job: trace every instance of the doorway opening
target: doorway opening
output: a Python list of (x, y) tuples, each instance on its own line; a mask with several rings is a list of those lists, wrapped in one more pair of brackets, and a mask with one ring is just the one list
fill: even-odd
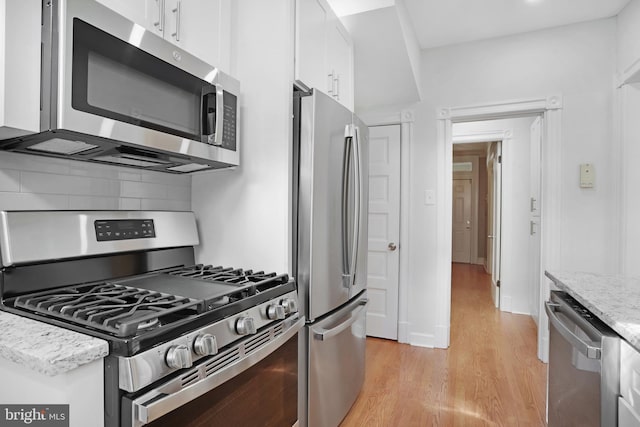
[[(437, 271), (440, 307), (437, 313), (440, 323), (436, 330), (436, 346), (445, 348), (449, 347), (451, 320), (451, 237), (453, 166), (453, 126), (466, 124), (471, 122), (486, 123), (490, 121), (540, 116), (540, 166), (538, 170), (542, 178), (539, 188), (541, 197), (532, 198), (526, 193), (530, 209), (538, 210), (538, 216), (529, 218), (525, 223), (530, 235), (538, 235), (538, 242), (529, 244), (539, 256), (538, 268), (531, 268), (531, 278), (537, 284), (538, 356), (542, 361), (548, 360), (548, 322), (540, 307), (549, 294), (549, 283), (544, 279), (543, 270), (555, 268), (558, 264), (560, 244), (558, 240), (560, 224), (559, 220), (560, 198), (559, 183), (561, 179), (561, 169), (559, 160), (561, 149), (562, 96), (555, 96), (514, 101), (488, 103), (483, 105), (442, 108), (438, 109), (438, 145), (443, 167), (439, 171), (438, 191), (443, 191), (445, 201), (438, 209), (438, 221), (445, 226), (438, 229), (437, 244), (445, 251), (438, 260)], [(509, 296), (504, 285), (505, 267), (506, 263), (504, 258), (501, 262), (501, 283), (500, 308), (505, 311), (527, 313), (522, 307), (521, 288)], [(503, 140), (503, 158), (507, 156), (508, 145), (505, 140), (512, 137), (508, 131), (496, 132), (485, 130), (485, 140)], [(508, 239), (502, 237), (502, 256), (508, 252)], [(515, 181), (503, 179), (504, 186), (511, 185)], [(480, 142), (475, 134), (468, 142)], [(502, 222), (505, 229), (505, 218)], [(544, 217), (544, 228), (541, 222)]]
[[(480, 280), (491, 284), (492, 303), (498, 308), (500, 303), (500, 236), (501, 214), (501, 149), (502, 141), (458, 142), (454, 136), (452, 178), (452, 263), (457, 264), (481, 265), (482, 269), (476, 269), (478, 277), (486, 275), (486, 280)], [(469, 138), (468, 130), (465, 129), (465, 138)], [(456, 135), (456, 128), (454, 124), (454, 135)]]

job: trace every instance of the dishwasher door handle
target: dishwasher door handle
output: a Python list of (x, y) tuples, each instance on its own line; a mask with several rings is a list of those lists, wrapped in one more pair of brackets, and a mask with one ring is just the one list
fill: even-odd
[(602, 348), (598, 346), (592, 344), (594, 343), (585, 341), (579, 337), (564, 324), (557, 315), (557, 309), (561, 305), (546, 301), (545, 304), (545, 310), (551, 323), (562, 336), (576, 349), (590, 359), (601, 359), (601, 352)]

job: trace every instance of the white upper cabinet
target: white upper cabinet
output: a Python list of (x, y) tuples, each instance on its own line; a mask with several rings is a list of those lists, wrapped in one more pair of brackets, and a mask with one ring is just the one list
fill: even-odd
[(231, 21), (231, 0), (97, 0), (122, 15), (214, 66), (228, 72), (230, 67)]
[(296, 0), (295, 75), (295, 79), (310, 87), (317, 88), (332, 96), (348, 108), (353, 110), (354, 101), (353, 92), (354, 88), (353, 43), (349, 34), (325, 0)]

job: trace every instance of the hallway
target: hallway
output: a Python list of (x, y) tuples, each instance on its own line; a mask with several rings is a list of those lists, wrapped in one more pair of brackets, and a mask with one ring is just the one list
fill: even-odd
[(491, 300), (490, 279), (481, 266), (466, 264), (452, 264), (452, 295), (451, 344), (448, 350), (414, 347), (383, 339), (367, 338), (366, 382), (358, 398), (341, 427), (364, 426), (388, 427), (393, 426), (545, 426), (546, 367), (536, 356), (536, 327), (530, 316), (502, 313), (494, 308)]

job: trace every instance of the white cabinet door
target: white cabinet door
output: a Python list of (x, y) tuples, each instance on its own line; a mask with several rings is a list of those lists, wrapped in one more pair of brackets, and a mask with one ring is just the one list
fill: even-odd
[(228, 72), (230, 63), (231, 12), (230, 0), (165, 0), (165, 38), (208, 63)]
[(323, 0), (296, 0), (296, 26), (295, 49), (295, 79), (312, 88), (317, 88), (326, 93), (329, 86), (325, 63), (326, 63), (326, 27), (328, 14), (330, 10), (328, 4)]
[(101, 3), (142, 26), (212, 65), (227, 71), (230, 67), (231, 19), (231, 0), (97, 0)]
[(106, 6), (132, 21), (141, 25), (147, 29), (156, 33), (162, 35), (162, 15), (160, 8), (163, 0), (97, 0), (100, 3)]
[(353, 77), (354, 73), (353, 66), (353, 44), (350, 36), (337, 17), (332, 12), (329, 17), (327, 28), (327, 43), (326, 50), (328, 75), (330, 76), (330, 83), (329, 93), (340, 102), (348, 108), (353, 110)]
[(296, 80), (311, 88), (316, 88), (332, 96), (352, 111), (354, 106), (353, 87), (353, 78), (354, 74), (353, 61), (354, 52), (351, 37), (338, 18), (325, 0), (296, 0), (295, 68), (294, 72)]

